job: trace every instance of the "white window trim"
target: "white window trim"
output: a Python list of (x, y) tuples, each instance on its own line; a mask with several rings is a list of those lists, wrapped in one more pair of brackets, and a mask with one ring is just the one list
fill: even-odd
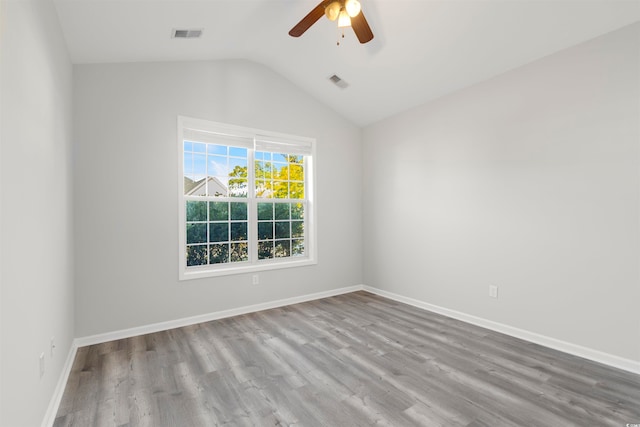
[[(280, 133), (214, 122), (207, 120), (178, 116), (177, 122), (178, 152), (178, 198), (179, 240), (178, 248), (179, 270), (179, 281), (186, 280), (240, 274), (246, 274), (277, 269), (301, 267), (317, 264), (317, 221), (315, 197), (315, 139)], [(267, 141), (271, 140), (284, 142), (295, 145), (300, 144), (306, 147), (310, 147), (311, 153), (308, 157), (312, 160), (305, 163), (305, 193), (307, 204), (305, 211), (305, 256), (263, 260), (258, 260), (251, 264), (221, 264), (187, 268), (184, 249), (186, 245), (186, 218), (184, 188), (184, 178), (183, 145), (185, 129), (194, 129), (205, 132), (210, 132), (254, 139), (254, 147), (256, 140)], [(248, 200), (249, 205), (248, 218), (249, 227), (257, 228), (257, 220), (251, 217), (255, 211), (255, 205), (259, 200), (252, 198), (253, 192), (251, 189)], [(253, 175), (253, 155), (249, 161), (248, 174)], [(255, 241), (257, 230), (253, 230), (250, 242)], [(275, 199), (264, 199), (265, 203)]]

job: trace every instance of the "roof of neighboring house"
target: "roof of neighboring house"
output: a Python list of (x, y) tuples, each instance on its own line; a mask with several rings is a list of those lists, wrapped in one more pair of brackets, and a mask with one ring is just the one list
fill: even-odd
[(184, 185), (185, 195), (207, 195), (207, 186), (209, 189), (209, 195), (217, 195), (226, 196), (228, 191), (227, 187), (216, 177), (208, 177), (195, 181), (190, 178), (185, 176), (184, 179)]

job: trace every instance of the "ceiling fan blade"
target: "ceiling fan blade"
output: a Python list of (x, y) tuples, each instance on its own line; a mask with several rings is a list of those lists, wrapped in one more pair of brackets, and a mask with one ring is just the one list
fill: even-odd
[(289, 35), (293, 37), (299, 37), (305, 32), (317, 21), (324, 15), (325, 11), (325, 0), (324, 0), (319, 4), (297, 24), (289, 31)]
[(370, 27), (364, 16), (362, 11), (356, 16), (351, 19), (351, 25), (357, 37), (361, 44), (367, 43), (372, 40), (374, 36)]

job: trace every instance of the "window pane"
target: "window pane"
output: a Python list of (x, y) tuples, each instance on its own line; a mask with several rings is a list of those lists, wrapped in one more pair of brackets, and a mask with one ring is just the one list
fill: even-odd
[(289, 257), (291, 252), (290, 249), (291, 242), (288, 240), (284, 240), (282, 241), (276, 241), (275, 246), (275, 252), (274, 250), (275, 257)]
[(293, 256), (297, 256), (304, 255), (304, 240), (298, 239), (292, 241), (292, 254)]
[(304, 219), (304, 205), (301, 203), (291, 204), (291, 218), (294, 219)]
[(183, 149), (185, 152), (188, 151), (193, 151), (193, 143), (189, 141), (184, 141), (183, 144)]
[(229, 169), (227, 163), (227, 156), (208, 155), (208, 175), (213, 176), (227, 176), (229, 173)]
[(206, 175), (207, 168), (206, 156), (203, 154), (194, 154), (193, 157), (193, 172), (196, 176), (203, 177)]
[(302, 221), (292, 221), (291, 224), (291, 229), (292, 237), (303, 237), (304, 235), (304, 222)]
[(266, 259), (273, 258), (273, 241), (268, 241), (264, 242), (259, 242), (258, 245), (258, 258), (261, 259)]
[(185, 176), (188, 176), (193, 175), (194, 171), (193, 166), (193, 155), (194, 154), (185, 152), (183, 156), (183, 172)]
[(266, 161), (266, 159), (262, 164), (263, 169), (265, 174), (265, 178), (268, 179), (273, 179), (273, 165), (270, 161)]
[(269, 239), (273, 239), (273, 222), (259, 222), (258, 225), (258, 239), (260, 240)]
[(290, 198), (295, 199), (304, 199), (304, 183), (300, 182), (290, 182), (289, 184), (289, 188)]
[(209, 223), (209, 242), (223, 242), (229, 240), (228, 227), (227, 221), (222, 223)]
[(207, 237), (206, 224), (198, 224), (188, 223), (186, 227), (187, 244), (200, 243), (206, 243)]
[(208, 154), (216, 154), (226, 156), (227, 152), (227, 146), (220, 145), (214, 144), (208, 144), (207, 151)]
[(289, 238), (290, 236), (290, 224), (287, 220), (286, 222), (276, 222), (275, 225), (275, 237), (276, 239), (283, 238)]
[(288, 156), (286, 154), (278, 153), (272, 153), (273, 158), (274, 162), (285, 162), (289, 161), (287, 159)]
[(233, 147), (229, 147), (229, 155), (231, 156), (238, 157), (242, 157), (246, 158), (247, 156), (247, 149), (245, 148)]
[(293, 181), (304, 181), (304, 169), (302, 165), (300, 164), (291, 164), (289, 168), (290, 177), (289, 179)]
[(234, 178), (229, 180), (229, 197), (247, 197), (248, 193), (248, 185), (246, 179), (238, 179)]
[(207, 245), (199, 245), (195, 246), (188, 246), (186, 249), (187, 266), (204, 265), (208, 263), (207, 249)]
[(274, 181), (273, 186), (273, 197), (276, 198), (289, 198), (289, 195), (288, 182), (284, 181)]
[(260, 180), (256, 180), (256, 187), (255, 189), (256, 197), (263, 198), (270, 198), (274, 195), (272, 190), (273, 186), (271, 182), (270, 181)]
[(209, 202), (209, 221), (225, 221), (229, 219), (229, 208), (227, 202)]
[(186, 219), (188, 222), (197, 221), (207, 221), (206, 202), (202, 201), (186, 201)]
[(279, 163), (274, 163), (273, 168), (274, 166), (274, 179), (287, 180), (289, 179), (288, 165), (287, 164)]
[(247, 218), (247, 203), (241, 202), (232, 202), (234, 203), (230, 203), (231, 215), (231, 220), (246, 220)]
[[(230, 171), (228, 175), (229, 177), (229, 195), (233, 197), (246, 197), (248, 192), (247, 175), (248, 177), (247, 168), (246, 149), (236, 149), (239, 150), (244, 150), (245, 157), (241, 159), (229, 158), (229, 167)], [(231, 149), (235, 149), (232, 146)]]
[(202, 143), (193, 143), (193, 151), (196, 152), (201, 153), (205, 153), (206, 151), (206, 144)]
[(220, 197), (227, 197), (227, 177), (211, 177), (211, 176), (207, 178), (207, 193), (209, 196)]
[(212, 264), (225, 263), (229, 262), (229, 244), (215, 244), (210, 246), (210, 263)]
[(184, 179), (184, 185), (183, 190), (185, 195), (190, 195), (191, 190), (196, 186), (195, 181), (193, 177), (194, 176), (186, 176), (185, 174)]
[(235, 222), (231, 224), (231, 241), (247, 240), (247, 222)]
[(239, 262), (248, 260), (248, 245), (245, 241), (241, 243), (231, 243), (231, 252), (230, 254), (231, 262)]
[(243, 189), (246, 193), (247, 183), (247, 159), (230, 159), (230, 163), (229, 167), (230, 171), (228, 175), (230, 179), (229, 178), (230, 193), (233, 195), (238, 196)]
[(200, 176), (192, 176), (186, 177), (185, 175), (184, 182), (184, 194), (187, 195), (202, 196), (206, 195), (206, 182), (204, 177)]
[(229, 169), (233, 172), (234, 176), (240, 176), (247, 177), (247, 165), (248, 163), (246, 157), (244, 158), (229, 158)]
[(275, 206), (275, 219), (278, 220), (287, 220), (291, 217), (289, 212), (290, 208), (290, 204), (286, 203), (276, 203)]
[(272, 220), (273, 218), (273, 203), (258, 203), (258, 220)]
[(257, 179), (263, 179), (265, 178), (264, 167), (263, 162), (257, 161), (255, 161), (255, 165), (254, 170), (256, 180)]

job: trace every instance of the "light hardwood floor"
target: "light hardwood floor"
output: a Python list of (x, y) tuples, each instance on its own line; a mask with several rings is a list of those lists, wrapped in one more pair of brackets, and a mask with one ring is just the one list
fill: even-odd
[(353, 426), (370, 425), (405, 426), (582, 426), (623, 426), (627, 423), (640, 423), (640, 376), (598, 364), (364, 292), (349, 294), (82, 348), (78, 351), (54, 426), (183, 427), (249, 425)]

